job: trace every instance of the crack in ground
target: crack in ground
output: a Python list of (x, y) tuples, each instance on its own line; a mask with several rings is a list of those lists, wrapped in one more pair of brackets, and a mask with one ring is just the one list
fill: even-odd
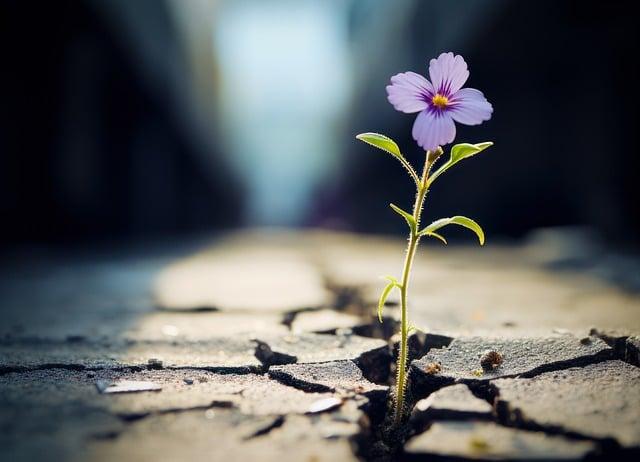
[[(384, 347), (378, 347), (363, 351), (355, 358), (351, 359), (361, 370), (365, 378), (370, 381), (377, 384), (387, 384), (390, 369), (391, 357), (386, 346)], [(301, 364), (298, 357), (273, 350), (267, 342), (255, 338), (251, 340), (256, 343), (255, 356), (262, 364), (264, 373), (268, 372), (271, 366), (293, 364)], [(341, 337), (346, 341), (351, 334)], [(320, 363), (332, 361), (316, 361)]]
[(337, 391), (335, 387), (331, 387), (326, 385), (310, 382), (300, 379), (298, 379), (288, 374), (278, 371), (273, 371), (269, 370), (268, 374), (270, 378), (284, 385), (309, 393), (333, 393)]
[(640, 356), (637, 352), (637, 348), (634, 354), (632, 345), (628, 342), (636, 336), (629, 334), (622, 334), (614, 332), (600, 331), (596, 328), (592, 328), (589, 333), (590, 336), (594, 336), (602, 340), (613, 349), (615, 358), (635, 366), (640, 367)]
[[(517, 408), (513, 409), (507, 401), (499, 401), (499, 391), (490, 381), (462, 380), (449, 382), (442, 382), (423, 393), (408, 393), (407, 415), (411, 414), (416, 403), (436, 391), (458, 383), (465, 383), (475, 396), (490, 403), (494, 408), (496, 423), (526, 431), (539, 431), (572, 439), (595, 442), (609, 456), (613, 454), (637, 454), (636, 449), (624, 450), (614, 438), (596, 438), (566, 430), (558, 426), (542, 425), (524, 418)], [(356, 455), (366, 460), (389, 460), (402, 453), (410, 428), (407, 421), (398, 431), (390, 432), (384, 417), (389, 415), (388, 401), (375, 402), (370, 400), (361, 410), (369, 417), (370, 425), (359, 424), (359, 433), (354, 437)], [(397, 359), (397, 343), (392, 340), (399, 323), (388, 318), (382, 326), (372, 315), (372, 308), (364, 302), (361, 289), (354, 287), (342, 287), (327, 281), (326, 287), (334, 294), (334, 302), (328, 308), (340, 312), (351, 312), (361, 317), (367, 327), (359, 335), (387, 340), (393, 349), (393, 358)], [(525, 373), (505, 376), (500, 378), (533, 378), (543, 373), (559, 371), (575, 367), (582, 367), (615, 358), (629, 362), (626, 357), (626, 341), (629, 336), (612, 336), (595, 330), (590, 333), (604, 340), (613, 350), (579, 358), (544, 364)], [(256, 345), (254, 354), (263, 366), (223, 367), (162, 367), (166, 370), (183, 370), (206, 371), (218, 374), (260, 374), (268, 372), (271, 366), (297, 363), (298, 357), (273, 351), (268, 343), (257, 339), (253, 339)], [(94, 367), (81, 364), (47, 363), (31, 367), (15, 366), (0, 366), (0, 375), (12, 373), (27, 373), (40, 370), (63, 369), (74, 371), (95, 371), (136, 372), (148, 369), (147, 365), (114, 367)], [(214, 400), (206, 405), (173, 408), (141, 413), (115, 413), (125, 423), (133, 423), (146, 418), (162, 415), (201, 411), (218, 408), (238, 408), (233, 401)], [(434, 348), (448, 347), (454, 338), (435, 334), (412, 335), (412, 347), (410, 351), (410, 360), (420, 358)], [(270, 378), (281, 384), (308, 393), (337, 391), (334, 387), (269, 374)], [(245, 440), (265, 436), (285, 423), (286, 415), (278, 415), (273, 421), (245, 437)], [(363, 358), (364, 354), (354, 362), (367, 378), (372, 370), (380, 367), (373, 358)], [(301, 309), (284, 315), (282, 323), (290, 329), (297, 315), (313, 310)], [(119, 437), (119, 431), (96, 435), (96, 438), (111, 439)], [(391, 365), (396, 361), (390, 361), (387, 380), (380, 383), (393, 385)], [(197, 308), (191, 312), (216, 310)], [(412, 390), (410, 376), (407, 390)]]
[(335, 311), (339, 311), (338, 309), (333, 307), (333, 305), (324, 308), (320, 307), (316, 308), (303, 308), (295, 310), (289, 311), (283, 314), (280, 324), (284, 325), (291, 331), (292, 329), (292, 325), (295, 320), (300, 314), (305, 313), (317, 311), (321, 311), (323, 309), (330, 309)]
[(278, 415), (280, 416), (275, 417), (273, 421), (269, 424), (259, 429), (253, 433), (245, 437), (244, 440), (247, 440), (263, 436), (268, 434), (272, 431), (276, 429), (281, 427), (285, 422), (286, 416), (282, 415)]
[[(108, 410), (105, 411), (118, 418), (123, 422), (128, 424), (133, 423), (149, 418), (171, 414), (176, 414), (199, 411), (206, 411), (212, 409), (234, 409), (239, 411), (238, 403), (233, 401), (221, 399), (213, 399), (209, 404), (180, 407), (175, 407), (143, 412), (117, 412), (113, 413)], [(273, 422), (249, 435), (244, 438), (246, 440), (265, 435), (284, 424), (286, 415), (276, 415)], [(116, 438), (123, 432), (109, 432), (110, 434), (104, 435), (104, 439)], [(272, 379), (273, 381), (293, 389), (299, 389), (286, 383), (283, 383)], [(245, 389), (230, 394), (243, 396)], [(200, 369), (190, 369), (195, 371)], [(102, 435), (97, 436), (99, 439)]]
[(500, 401), (498, 392), (493, 405), (496, 416), (496, 423), (502, 426), (519, 429), (524, 431), (541, 432), (547, 435), (554, 436), (561, 436), (570, 440), (581, 441), (588, 441), (594, 443), (597, 449), (589, 456), (595, 460), (627, 460), (636, 459), (640, 454), (640, 448), (624, 448), (614, 437), (608, 437), (600, 438), (590, 435), (586, 435), (579, 432), (568, 430), (560, 425), (547, 425), (538, 423), (534, 420), (525, 418), (521, 410), (516, 407), (512, 407), (510, 403), (506, 401)]
[[(549, 362), (522, 373), (506, 374), (500, 376), (501, 379), (524, 378), (532, 378), (544, 373), (561, 371), (575, 367), (582, 367), (610, 360), (616, 358), (612, 354), (612, 350), (604, 350), (595, 354), (565, 360)], [(483, 395), (482, 387), (487, 386), (493, 378), (488, 380), (461, 378), (457, 379), (450, 377), (440, 377), (436, 374), (432, 375), (438, 379), (428, 384), (421, 383), (421, 378), (417, 382), (411, 380), (413, 374), (410, 374), (408, 385), (412, 392), (412, 396), (416, 401), (427, 397), (434, 392), (446, 386), (461, 383), (474, 388), (475, 392)]]
[(150, 367), (146, 364), (142, 365), (114, 366), (87, 366), (83, 364), (51, 363), (46, 363), (33, 366), (0, 366), (0, 376), (15, 373), (26, 374), (37, 371), (52, 370), (86, 371), (139, 372), (146, 370), (189, 371), (187, 370), (200, 371), (205, 371), (223, 375), (235, 374), (237, 375), (260, 374), (265, 372), (262, 367), (250, 366), (233, 366), (229, 367), (221, 366), (193, 366), (189, 365), (183, 366), (163, 366), (162, 368)]
[[(459, 383), (463, 383), (468, 386), (474, 396), (485, 400), (491, 404), (496, 414), (496, 423), (524, 430), (540, 431), (550, 435), (558, 435), (577, 440), (586, 440), (595, 442), (604, 451), (608, 454), (626, 454), (628, 450), (621, 448), (615, 439), (597, 439), (580, 434), (542, 426), (529, 426), (516, 424), (506, 425), (497, 416), (497, 398), (499, 394), (496, 387), (490, 381), (468, 380), (460, 380), (442, 381), (435, 384), (424, 393), (418, 393), (412, 385), (411, 373), (408, 380), (407, 409), (406, 415), (410, 416), (417, 402), (421, 399), (426, 398), (436, 391)], [(394, 430), (389, 428), (388, 418), (378, 424), (371, 432), (374, 436), (365, 441), (358, 449), (358, 455), (366, 460), (394, 460), (399, 455), (403, 453), (403, 449), (408, 437), (412, 436), (410, 426), (407, 418), (402, 426)], [(542, 365), (522, 374), (514, 374), (500, 378), (531, 378), (546, 372), (554, 372), (577, 367), (583, 367), (612, 359), (611, 349), (596, 354), (564, 361), (559, 361)]]
[(153, 411), (135, 413), (135, 412), (130, 413), (126, 412), (116, 413), (113, 414), (124, 422), (129, 423), (138, 421), (146, 418), (170, 414), (176, 414), (186, 412), (199, 411), (213, 409), (224, 409), (237, 408), (235, 404), (231, 401), (219, 400), (213, 400), (210, 404), (202, 405), (170, 408)]
[[(27, 374), (32, 372), (50, 370), (66, 370), (79, 372), (84, 371), (102, 371), (125, 372), (139, 372), (148, 369), (146, 366), (116, 366), (112, 367), (104, 366), (87, 366), (83, 364), (78, 364), (74, 363), (70, 364), (66, 363), (45, 363), (33, 366), (0, 366), (0, 376), (16, 373), (23, 374)], [(168, 370), (171, 368), (164, 368)]]
[[(463, 382), (470, 390), (475, 397), (486, 401), (493, 407), (494, 415), (492, 420), (501, 426), (519, 429), (524, 431), (541, 432), (551, 436), (561, 436), (571, 440), (593, 442), (597, 447), (596, 452), (589, 457), (597, 458), (603, 456), (606, 460), (610, 457), (626, 458), (630, 456), (637, 457), (640, 453), (640, 448), (625, 448), (613, 437), (600, 438), (567, 429), (560, 425), (541, 424), (532, 419), (526, 418), (520, 409), (511, 405), (509, 401), (501, 401), (498, 388), (490, 381), (466, 381), (460, 380), (445, 384), (429, 392), (425, 398), (437, 391)], [(591, 361), (582, 361), (583, 357), (576, 361), (556, 363), (556, 368), (541, 371), (541, 368), (519, 375), (500, 378), (523, 379), (529, 379), (547, 372), (558, 372), (573, 368), (581, 368), (611, 359), (600, 357), (594, 354)], [(429, 426), (414, 433), (409, 430), (410, 437), (428, 430)], [(418, 400), (410, 402), (412, 410)], [(465, 421), (472, 420), (468, 418), (460, 418), (455, 420)], [(439, 420), (434, 418), (433, 423)]]
[(297, 363), (298, 359), (296, 356), (285, 354), (287, 353), (274, 352), (271, 348), (269, 344), (256, 338), (251, 340), (256, 344), (255, 352), (254, 353), (256, 358), (263, 364), (264, 368), (263, 372), (267, 372), (271, 366), (278, 365), (283, 365)]
[(520, 409), (511, 407), (509, 403), (505, 401), (500, 401), (499, 397), (494, 404), (494, 409), (496, 413), (496, 423), (506, 427), (516, 428), (521, 430), (539, 432), (554, 436), (563, 436), (569, 439), (584, 441), (591, 441), (601, 446), (603, 450), (610, 451), (615, 451), (623, 449), (614, 438), (599, 438), (568, 430), (559, 425), (543, 425), (529, 419), (525, 419)]

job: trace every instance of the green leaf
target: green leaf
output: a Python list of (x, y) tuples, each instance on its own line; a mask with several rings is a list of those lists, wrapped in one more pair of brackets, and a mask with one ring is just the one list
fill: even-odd
[(427, 183), (427, 188), (443, 173), (460, 161), (473, 156), (479, 153), (493, 145), (493, 142), (484, 142), (476, 144), (463, 143), (454, 145), (451, 149), (449, 160), (430, 176)]
[(389, 295), (391, 291), (394, 287), (400, 287), (400, 285), (396, 279), (390, 276), (386, 276), (385, 279), (389, 280), (389, 282), (385, 287), (382, 292), (379, 300), (378, 305), (377, 313), (380, 324), (383, 322), (382, 318), (382, 314), (384, 306)]
[(383, 150), (387, 152), (400, 159), (404, 159), (397, 144), (390, 138), (384, 135), (376, 133), (363, 133), (356, 136), (356, 138), (366, 143)]
[(425, 236), (432, 237), (439, 239), (441, 241), (446, 245), (448, 244), (446, 239), (441, 235), (437, 233), (433, 232), (429, 232), (424, 234)]
[(439, 229), (450, 224), (456, 224), (467, 228), (475, 232), (479, 240), (481, 245), (484, 245), (485, 238), (483, 230), (478, 223), (471, 219), (463, 216), (455, 216), (453, 217), (440, 219), (435, 221), (423, 229), (419, 234), (420, 236), (431, 235)]
[(414, 169), (401, 153), (397, 144), (390, 138), (384, 135), (376, 133), (363, 133), (356, 136), (357, 139), (382, 150), (392, 155), (401, 162), (412, 178), (417, 186), (419, 186), (420, 181), (418, 176)]
[(475, 144), (464, 143), (458, 144), (453, 146), (451, 150), (451, 161), (454, 163), (460, 162), (459, 161), (472, 156), (484, 150), (493, 145), (493, 142), (485, 142), (481, 143)]
[(392, 203), (391, 202), (390, 206), (393, 210), (404, 218), (409, 226), (412, 233), (414, 235), (417, 231), (417, 224), (414, 217), (409, 213), (403, 210)]

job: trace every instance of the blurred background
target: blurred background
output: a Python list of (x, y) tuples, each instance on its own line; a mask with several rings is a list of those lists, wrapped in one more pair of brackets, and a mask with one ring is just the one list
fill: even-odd
[(482, 90), (496, 109), (492, 120), (478, 127), (459, 126), (457, 142), (495, 141), (495, 148), (451, 171), (431, 195), (426, 219), (462, 213), (478, 219), (492, 239), (519, 238), (539, 227), (582, 226), (612, 245), (634, 250), (640, 242), (639, 166), (635, 136), (637, 124), (637, 17), (632, 1), (384, 0), (66, 0), (54, 2), (0, 1), (0, 43), (2, 62), (0, 77), (0, 208), (3, 251), (31, 245), (63, 246), (112, 241), (136, 241), (255, 226), (314, 227), (402, 235), (405, 225), (388, 207), (389, 201), (411, 207), (412, 182), (390, 157), (353, 139), (358, 132), (377, 131), (393, 137), (414, 165), (423, 157), (410, 135), (414, 116), (396, 112), (386, 100), (385, 86), (393, 74), (410, 70), (426, 75), (429, 59), (446, 50), (464, 55), (471, 69), (468, 85)]

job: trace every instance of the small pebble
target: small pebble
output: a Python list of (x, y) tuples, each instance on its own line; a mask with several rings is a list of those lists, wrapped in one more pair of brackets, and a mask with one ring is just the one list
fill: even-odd
[(427, 365), (424, 369), (426, 373), (430, 375), (434, 375), (440, 372), (441, 372), (442, 368), (441, 364), (436, 362), (432, 362)]
[(589, 337), (584, 337), (580, 339), (580, 343), (583, 345), (587, 345), (591, 344), (591, 338)]
[(490, 350), (485, 352), (484, 352), (480, 360), (480, 364), (485, 371), (494, 369), (500, 366), (503, 362), (503, 358), (502, 354), (494, 350)]
[(312, 403), (309, 407), (307, 413), (313, 414), (322, 412), (336, 408), (342, 404), (342, 400), (337, 398), (323, 398)]
[(184, 378), (184, 383), (188, 385), (192, 385), (194, 382), (195, 381), (191, 378)]

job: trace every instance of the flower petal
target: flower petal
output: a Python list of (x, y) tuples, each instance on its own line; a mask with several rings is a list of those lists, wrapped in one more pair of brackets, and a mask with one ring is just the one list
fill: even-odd
[(386, 87), (389, 102), (393, 105), (396, 110), (407, 113), (413, 113), (421, 111), (427, 108), (427, 102), (433, 94), (433, 88), (430, 82), (424, 77), (413, 72), (407, 72), (394, 75), (391, 79), (391, 84)]
[(443, 53), (436, 59), (431, 59), (429, 69), (431, 81), (436, 92), (440, 93), (447, 97), (458, 91), (464, 84), (469, 76), (467, 65), (462, 56), (449, 53)]
[(433, 151), (438, 147), (452, 142), (455, 138), (456, 130), (455, 125), (453, 120), (446, 112), (427, 109), (421, 112), (417, 117), (413, 125), (412, 136), (423, 149), (429, 151)]
[(447, 108), (448, 112), (455, 121), (467, 125), (476, 125), (490, 119), (493, 111), (493, 107), (486, 99), (481, 91), (471, 88), (464, 88), (455, 93), (450, 100), (451, 105)]

